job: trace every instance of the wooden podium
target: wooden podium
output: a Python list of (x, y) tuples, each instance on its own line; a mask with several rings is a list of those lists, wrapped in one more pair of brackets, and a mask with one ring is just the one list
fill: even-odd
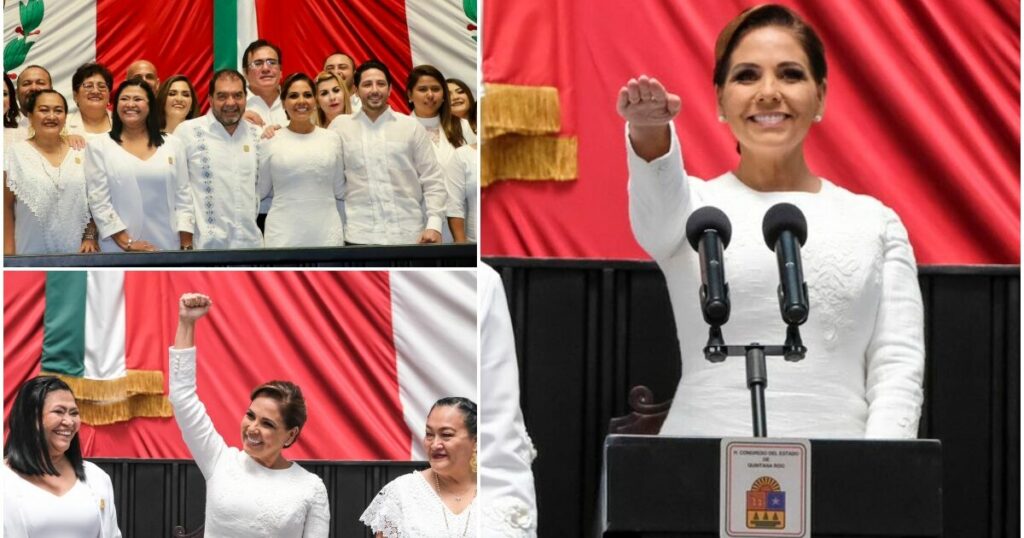
[[(811, 533), (814, 538), (909, 537), (940, 537), (942, 533), (942, 446), (938, 440), (883, 441), (871, 440), (811, 440)], [(605, 537), (719, 537), (720, 439), (625, 435), (610, 435), (605, 440), (599, 512), (601, 531)]]

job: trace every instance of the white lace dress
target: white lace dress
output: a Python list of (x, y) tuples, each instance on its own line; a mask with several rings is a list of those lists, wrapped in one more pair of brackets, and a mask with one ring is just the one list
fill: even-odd
[(373, 533), (382, 533), (385, 538), (430, 538), (477, 537), (477, 499), (459, 514), (455, 514), (445, 505), (437, 494), (433, 485), (429, 484), (421, 472), (413, 472), (393, 480), (380, 491), (360, 517), (360, 520), (372, 529)]
[(230, 537), (291, 538), (319, 538), (329, 536), (330, 516), (327, 492), (323, 480), (294, 463), (287, 469), (275, 470), (260, 465), (243, 451), (227, 445), (215, 429), (196, 393), (196, 348), (169, 349), (170, 400), (184, 440), (206, 480), (205, 536), (209, 538)]
[(5, 169), (7, 176), (7, 185), (16, 198), (14, 211), (16, 254), (57, 254), (78, 253), (84, 230), (90, 218), (89, 206), (86, 197), (86, 190), (82, 151), (69, 150), (60, 166), (55, 167), (26, 140), (11, 145), (6, 156)]
[(278, 247), (320, 247), (344, 245), (344, 229), (336, 201), (345, 198), (345, 168), (340, 136), (334, 132), (318, 127), (310, 134), (297, 134), (286, 128), (279, 129), (273, 138), (260, 145), (259, 152), (258, 190), (260, 198), (273, 197), (265, 225), (265, 246), (269, 248)]

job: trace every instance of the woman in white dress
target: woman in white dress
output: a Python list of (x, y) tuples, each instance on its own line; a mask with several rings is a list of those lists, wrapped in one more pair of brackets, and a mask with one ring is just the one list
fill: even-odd
[(305, 402), (298, 386), (286, 381), (272, 381), (256, 387), (251, 394), (251, 401), (241, 423), (242, 450), (228, 446), (215, 428), (196, 392), (196, 368), (195, 323), (211, 309), (212, 301), (204, 295), (190, 293), (182, 296), (179, 302), (179, 322), (173, 346), (169, 349), (169, 398), (183, 438), (206, 481), (205, 535), (271, 538), (323, 538), (330, 534), (330, 511), (326, 487), (321, 479), (283, 456), (282, 451), (295, 443), (307, 418)]
[(4, 499), (3, 535), (10, 537), (38, 537), (61, 536), (116, 538), (121, 536), (117, 521), (112, 483), (108, 475), (96, 465), (83, 460), (78, 433), (81, 421), (74, 396), (66, 383), (55, 376), (40, 376), (27, 381), (18, 391), (8, 422), (10, 430), (4, 445), (5, 465), (3, 469)]
[[(452, 115), (449, 91), (445, 77), (439, 70), (430, 65), (420, 65), (413, 68), (407, 79), (408, 99), (413, 110), (411, 115), (421, 123), (430, 137), (436, 158), (443, 171), (447, 171), (449, 161), (454, 157), (456, 148), (477, 142), (468, 122)], [(442, 231), (442, 243), (451, 243), (454, 237), (446, 218)]]
[(341, 78), (337, 75), (327, 71), (323, 71), (315, 78), (316, 95), (318, 106), (317, 116), (319, 126), (327, 128), (337, 116), (345, 114), (352, 114), (350, 96)]
[(91, 222), (86, 194), (82, 152), (73, 150), (60, 134), (65, 125), (66, 113), (66, 99), (55, 90), (43, 90), (30, 95), (26, 103), (30, 111), (29, 120), (34, 133), (33, 138), (12, 144), (5, 155), (4, 220), (4, 255), (27, 254), (64, 254), (98, 251), (95, 225)]
[(160, 112), (159, 117), (159, 125), (162, 133), (173, 134), (178, 125), (187, 120), (195, 118), (199, 115), (198, 101), (193, 86), (187, 77), (183, 75), (175, 75), (161, 83), (157, 98), (157, 108)]
[(343, 199), (345, 190), (344, 162), (340, 136), (336, 133), (313, 124), (318, 109), (312, 80), (306, 74), (296, 73), (287, 78), (281, 90), (282, 105), (289, 120), (288, 125), (274, 133), (272, 138), (261, 143), (259, 153), (258, 195), (261, 199), (273, 194), (273, 200), (265, 223), (265, 246), (269, 248), (278, 247), (323, 247), (344, 245), (344, 230), (336, 202)]
[(402, 476), (384, 486), (359, 519), (370, 528), (377, 538), (437, 538), (477, 536), (477, 406), (473, 401), (460, 397), (448, 397), (437, 401), (428, 414), (423, 446), (428, 455), (430, 468)]
[(122, 82), (114, 97), (116, 109), (110, 134), (90, 141), (85, 150), (85, 171), (88, 200), (101, 237), (100, 246), (104, 252), (130, 252), (187, 249), (192, 248), (191, 223), (178, 222), (176, 207), (187, 207), (192, 203), (184, 148), (177, 139), (160, 133), (155, 106), (155, 95), (147, 83), (138, 77)]
[(751, 434), (750, 398), (742, 359), (709, 363), (700, 349), (709, 336), (698, 303), (701, 275), (696, 253), (685, 243), (687, 218), (698, 207), (712, 205), (724, 211), (732, 221), (733, 241), (724, 254), (734, 300), (724, 334), (733, 343), (782, 341), (786, 328), (779, 311), (777, 258), (762, 241), (762, 220), (769, 209), (781, 201), (798, 205), (811, 232), (801, 250), (811, 311), (801, 332), (807, 357), (799, 362), (772, 361), (766, 400), (769, 435), (781, 437), (916, 438), (921, 411), (924, 366), (923, 309), (915, 259), (905, 229), (895, 212), (869, 196), (854, 194), (813, 173), (805, 159), (804, 144), (811, 129), (824, 118), (828, 73), (824, 47), (816, 32), (799, 15), (783, 5), (763, 4), (744, 11), (724, 28), (716, 42), (714, 76), (718, 116), (736, 138), (739, 158), (735, 169), (707, 182), (687, 175), (672, 121), (681, 109), (681, 100), (656, 80), (643, 76), (628, 81), (618, 94), (617, 111), (627, 122), (627, 160), (629, 167), (630, 221), (639, 244), (654, 258), (665, 275), (681, 347), (682, 375), (661, 433), (669, 435), (740, 436)]
[(87, 141), (105, 134), (111, 130), (112, 120), (108, 108), (113, 81), (113, 77), (109, 70), (101, 64), (95, 63), (86, 63), (79, 67), (72, 76), (73, 97), (78, 109), (75, 113), (68, 115), (67, 126), (68, 133), (82, 136)]

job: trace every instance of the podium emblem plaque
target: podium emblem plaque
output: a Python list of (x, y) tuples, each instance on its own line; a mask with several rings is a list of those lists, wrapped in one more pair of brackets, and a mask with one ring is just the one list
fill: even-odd
[(721, 519), (720, 536), (729, 538), (762, 537), (810, 537), (810, 444), (808, 440), (735, 438), (721, 440)]

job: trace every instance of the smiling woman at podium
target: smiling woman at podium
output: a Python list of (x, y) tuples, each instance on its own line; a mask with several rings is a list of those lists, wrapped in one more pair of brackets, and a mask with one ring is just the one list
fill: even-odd
[(802, 362), (768, 362), (767, 411), (768, 434), (773, 437), (916, 438), (921, 409), (924, 357), (922, 304), (914, 255), (904, 227), (896, 213), (871, 197), (854, 194), (811, 172), (804, 158), (804, 142), (812, 127), (824, 119), (827, 88), (825, 48), (813, 29), (789, 8), (765, 4), (745, 11), (727, 25), (716, 41), (714, 78), (719, 122), (727, 124), (738, 142), (739, 161), (736, 168), (709, 182), (687, 176), (679, 143), (672, 123), (683, 103), (657, 80), (640, 75), (621, 88), (616, 109), (627, 122), (630, 215), (635, 237), (665, 273), (681, 346), (682, 377), (661, 433), (676, 435), (750, 436), (751, 428), (750, 400), (741, 357), (711, 364), (700, 353), (709, 331), (701, 320), (698, 293), (702, 281), (697, 257), (685, 242), (685, 222), (694, 209), (709, 205), (722, 209), (732, 221), (732, 241), (724, 257), (732, 303), (731, 319), (722, 328), (727, 344), (775, 343), (784, 339), (786, 326), (779, 318), (776, 256), (765, 247), (761, 232), (762, 216), (777, 202), (791, 202), (803, 211), (810, 231), (802, 253), (811, 312), (801, 331), (808, 351)]

